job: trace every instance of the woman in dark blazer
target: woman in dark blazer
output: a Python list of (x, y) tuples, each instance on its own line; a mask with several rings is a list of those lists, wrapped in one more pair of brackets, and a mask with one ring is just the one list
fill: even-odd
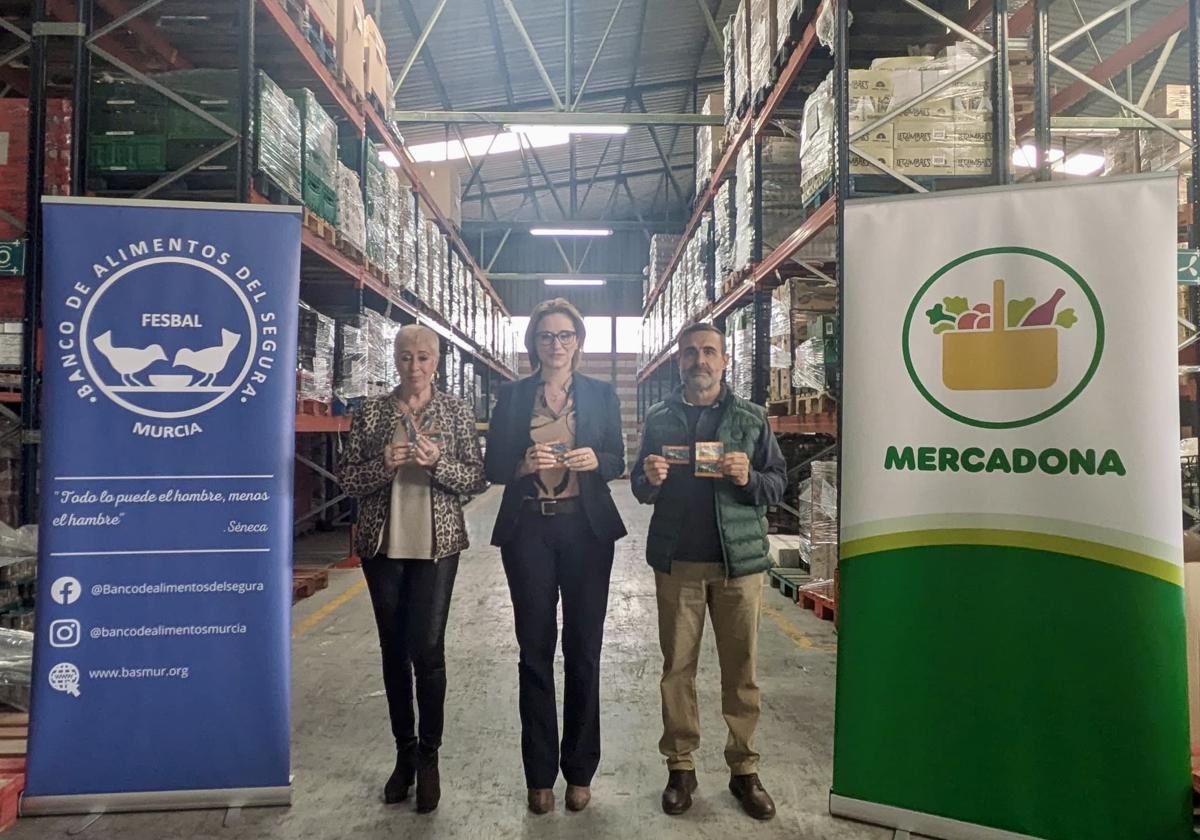
[[(530, 810), (541, 815), (554, 809), (553, 789), (560, 767), (568, 784), (566, 803), (569, 810), (582, 810), (590, 800), (590, 784), (600, 759), (599, 668), (614, 543), (627, 534), (607, 485), (626, 469), (619, 403), (612, 385), (576, 373), (586, 332), (583, 318), (574, 306), (562, 298), (541, 303), (533, 312), (524, 339), (534, 374), (501, 388), (489, 429), (485, 467), (488, 480), (506, 486), (491, 543), (500, 547), (513, 605), (519, 648), (519, 703), (522, 728), (522, 751)], [(563, 611), (564, 696), (563, 729), (560, 747), (553, 667), (557, 644), (559, 595)]]

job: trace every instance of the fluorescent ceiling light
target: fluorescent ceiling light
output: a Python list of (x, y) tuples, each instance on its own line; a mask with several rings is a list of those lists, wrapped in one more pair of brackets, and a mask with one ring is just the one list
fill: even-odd
[(384, 149), (378, 152), (379, 159), (383, 164), (391, 168), (400, 168), (400, 162), (392, 151)]
[(561, 287), (572, 286), (602, 286), (606, 284), (606, 281), (602, 279), (544, 279), (544, 286), (557, 286)]
[(604, 237), (612, 235), (613, 231), (609, 228), (530, 228), (529, 234), (536, 236), (571, 237)]
[(468, 155), (474, 158), (516, 152), (523, 148), (534, 149), (565, 145), (570, 142), (570, 135), (564, 130), (547, 126), (545, 130), (526, 135), (509, 131), (465, 138), (465, 147), (458, 139), (410, 145), (407, 149), (415, 162), (440, 162), (463, 159)]
[(1085, 176), (1092, 175), (1100, 171), (1105, 166), (1105, 156), (1081, 152), (1072, 155), (1060, 164), (1054, 167), (1058, 171), (1077, 176)]
[[(1013, 151), (1012, 162), (1015, 167), (1029, 169), (1036, 168), (1037, 152), (1036, 145), (1026, 144)], [(1051, 148), (1048, 153), (1049, 162), (1053, 164), (1063, 159), (1064, 153), (1062, 149)]]
[(505, 126), (508, 131), (529, 136), (535, 136), (550, 132), (557, 132), (569, 134), (617, 135), (623, 135), (629, 133), (630, 125), (526, 125), (514, 124)]

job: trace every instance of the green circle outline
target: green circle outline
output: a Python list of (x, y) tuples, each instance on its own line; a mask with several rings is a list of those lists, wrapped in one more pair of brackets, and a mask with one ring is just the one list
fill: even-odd
[[(1030, 425), (1049, 418), (1069, 405), (1089, 384), (1099, 366), (1105, 344), (1105, 329), (1103, 315), (1098, 299), (1080, 274), (1060, 259), (1037, 249), (1019, 246), (999, 246), (970, 252), (955, 259), (938, 270), (923, 284), (914, 297), (907, 311), (902, 332), (902, 353), (908, 374), (915, 387), (929, 403), (945, 416), (969, 426), (988, 429), (1011, 429)], [(964, 263), (977, 258), (998, 254), (1017, 254), (1041, 259), (1062, 270), (1081, 288), (1089, 302), (1096, 322), (1096, 344), (1091, 363), (1085, 375), (1072, 391), (1056, 404), (1039, 413), (1023, 419), (1007, 421), (987, 421), (974, 419), (951, 410), (936, 399), (923, 384), (915, 370), (909, 348), (909, 336), (912, 319), (923, 295), (945, 274)], [(993, 313), (993, 317), (1003, 316), (1003, 313)]]

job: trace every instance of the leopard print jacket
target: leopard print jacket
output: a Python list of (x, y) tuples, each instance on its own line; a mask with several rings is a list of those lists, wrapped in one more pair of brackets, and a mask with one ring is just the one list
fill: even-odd
[[(432, 514), (434, 527), (434, 557), (445, 557), (465, 550), (469, 544), (462, 506), (464, 501), (485, 489), (484, 466), (472, 408), (461, 399), (436, 391), (424, 415), (443, 433), (442, 455), (431, 475)], [(399, 417), (391, 394), (366, 400), (355, 414), (346, 445), (340, 460), (339, 479), (344, 492), (360, 501), (355, 549), (359, 557), (374, 556), (387, 523), (394, 472), (384, 466), (382, 451), (393, 439)]]

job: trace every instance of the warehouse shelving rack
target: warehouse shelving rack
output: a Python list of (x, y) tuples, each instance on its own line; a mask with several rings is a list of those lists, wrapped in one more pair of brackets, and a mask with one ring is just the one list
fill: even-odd
[[(87, 119), (93, 64), (115, 68), (221, 129), (229, 137), (181, 168), (140, 189), (123, 194), (138, 198), (161, 197), (271, 202), (264, 184), (254, 177), (254, 73), (260, 68), (285, 89), (311, 88), (321, 105), (341, 124), (340, 133), (364, 144), (358, 158), (365, 167), (369, 142), (381, 143), (399, 161), (401, 174), (473, 276), (505, 317), (510, 313), (456, 229), (434, 201), (399, 136), (374, 107), (342, 86), (303, 34), (294, 0), (230, 0), (219, 5), (205, 0), (147, 0), (132, 6), (121, 0), (31, 0), (28, 31), (2, 19), (0, 26), (21, 39), (21, 48), (0, 58), (0, 69), (12, 59), (29, 54), (30, 143), (29, 148), (25, 336), (37, 335), (42, 278), (39, 198), (43, 192), (49, 55), (61, 63), (67, 52), (59, 41), (69, 43), (71, 60), (54, 69), (70, 68), (74, 120), (72, 124), (72, 193), (87, 193)], [(301, 297), (320, 308), (354, 312), (370, 307), (404, 323), (421, 322), (460, 350), (481, 379), (486, 401), (498, 380), (514, 379), (517, 374), (461, 330), (405, 291), (383, 284), (365, 264), (353, 260), (306, 226), (302, 228)], [(226, 125), (157, 83), (149, 75), (153, 70), (235, 66), (239, 73), (240, 108), (238, 126)], [(25, 341), (21, 401), (22, 451), (22, 515), (26, 522), (33, 518), (37, 501), (36, 483), (39, 404), (37, 341)], [(232, 193), (194, 193), (185, 186), (186, 178), (206, 163), (236, 148), (237, 163)], [(151, 10), (174, 21), (203, 21), (208, 29), (193, 28), (196, 37), (185, 46), (172, 44), (169, 35), (146, 17)], [(350, 425), (347, 417), (297, 414), (297, 434), (345, 432)], [(327, 467), (303, 461), (327, 480), (333, 479)], [(106, 23), (96, 25), (97, 6), (109, 17)]]
[[(829, 67), (829, 51), (818, 43), (816, 21), (823, 12), (833, 14), (832, 66), (835, 74), (837, 102), (837, 168), (827, 198), (815, 206), (803, 223), (768, 255), (762, 252), (763, 231), (760, 183), (754, 186), (754, 260), (737, 282), (710, 284), (709, 303), (695, 320), (719, 323), (745, 305), (755, 307), (752, 398), (765, 405), (769, 378), (770, 289), (785, 277), (813, 274), (837, 286), (839, 342), (841, 346), (842, 258), (845, 254), (843, 197), (1012, 183), (1008, 134), (1012, 102), (1000, 93), (1008, 88), (1011, 50), (1027, 46), (1034, 69), (1033, 112), (1016, 119), (1018, 139), (1032, 127), (1038, 167), (1030, 177), (1050, 179), (1051, 126), (1066, 128), (1105, 121), (1054, 116), (1094, 91), (1116, 101), (1133, 118), (1107, 121), (1167, 131), (1176, 139), (1191, 146), (1192, 183), (1189, 204), (1180, 212), (1180, 226), (1192, 248), (1200, 247), (1200, 226), (1196, 223), (1197, 186), (1200, 182), (1200, 150), (1169, 120), (1160, 119), (1103, 84), (1111, 76), (1169, 42), (1183, 30), (1188, 34), (1192, 137), (1200, 136), (1200, 0), (1188, 0), (1108, 57), (1083, 73), (1058, 53), (1140, 1), (1125, 0), (1051, 44), (1049, 38), (1049, 0), (1032, 0), (1010, 14), (1008, 0), (979, 0), (955, 19), (933, 7), (935, 0), (895, 0), (887, 4), (823, 0), (812, 11), (768, 97), (730, 138), (703, 192), (698, 196), (681, 240), (663, 275), (655, 279), (646, 300), (645, 315), (667, 286), (687, 246), (745, 143), (754, 143), (757, 164), (761, 157), (761, 143), (775, 114), (791, 97), (798, 78)], [(991, 178), (907, 178), (882, 166), (882, 176), (851, 176), (848, 155), (855, 141), (939, 91), (933, 89), (905, 103), (894, 103), (891, 112), (850, 134), (848, 71), (852, 61), (887, 54), (902, 55), (910, 43), (949, 43), (958, 39), (972, 41), (985, 55), (959, 76), (987, 66), (992, 72), (993, 168)], [(673, 343), (647, 362), (638, 375), (639, 417), (677, 383), (671, 363), (677, 349)], [(837, 234), (837, 264), (805, 267), (790, 260), (820, 232), (832, 226)], [(777, 432), (838, 434), (841, 414), (834, 412), (826, 415), (770, 417)], [(872, 15), (882, 4), (888, 13), (915, 12), (925, 21), (925, 38), (872, 22)], [(1050, 89), (1051, 66), (1075, 80), (1052, 97)], [(853, 35), (868, 46), (853, 49), (850, 16), (855, 16)], [(990, 21), (991, 39), (979, 37), (975, 31)], [(1168, 46), (1159, 60), (1155, 80), (1169, 56)], [(1192, 312), (1191, 323), (1200, 323), (1200, 312)], [(840, 382), (831, 389), (836, 400)]]

